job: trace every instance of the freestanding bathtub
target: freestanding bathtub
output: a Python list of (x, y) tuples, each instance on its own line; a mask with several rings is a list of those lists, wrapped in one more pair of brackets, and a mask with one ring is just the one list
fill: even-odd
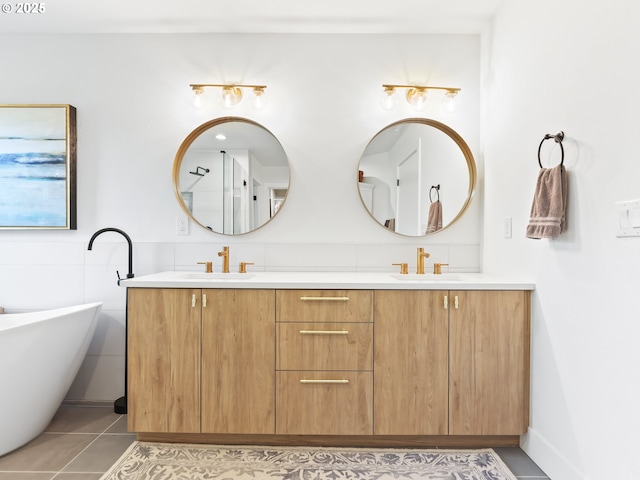
[(20, 447), (40, 434), (48, 426), (70, 387), (84, 359), (96, 327), (102, 302), (36, 312), (0, 315), (0, 456)]

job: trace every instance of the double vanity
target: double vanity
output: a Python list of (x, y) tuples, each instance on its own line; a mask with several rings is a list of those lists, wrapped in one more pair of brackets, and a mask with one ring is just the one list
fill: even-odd
[[(224, 273), (211, 273), (211, 262), (205, 262), (205, 272), (165, 272), (124, 281), (128, 291), (128, 426), (141, 440), (193, 442), (346, 445), (516, 445), (529, 424), (529, 333), (531, 285), (478, 274), (440, 273), (441, 264), (434, 264), (434, 274), (424, 273), (424, 259), (430, 255), (418, 248), (416, 274), (409, 274), (405, 263), (394, 273), (314, 272), (246, 272), (246, 262), (240, 262), (240, 273), (228, 273), (228, 248), (222, 251)], [(476, 166), (470, 149), (458, 132), (435, 120), (412, 117), (389, 125), (374, 136), (362, 155), (354, 181), (366, 212), (388, 233), (416, 237), (435, 234), (456, 222), (469, 208), (476, 182)], [(246, 235), (271, 221), (284, 204), (291, 184), (288, 159), (279, 141), (264, 127), (246, 118), (224, 117), (208, 121), (191, 132), (179, 147), (173, 166), (174, 193), (183, 211), (197, 225), (216, 234)]]
[(509, 281), (484, 274), (410, 274), (346, 272), (279, 272), (213, 273), (170, 271), (122, 281), (128, 296), (128, 428), (142, 440), (237, 444), (284, 444), (412, 446), (517, 445), (521, 434), (527, 431), (529, 416), (529, 359), (530, 283)]

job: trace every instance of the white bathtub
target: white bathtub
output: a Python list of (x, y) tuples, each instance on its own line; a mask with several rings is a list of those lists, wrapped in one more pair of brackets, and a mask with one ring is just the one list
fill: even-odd
[(84, 359), (95, 330), (102, 302), (36, 312), (0, 315), (0, 456), (23, 445), (37, 436), (47, 427), (66, 395)]

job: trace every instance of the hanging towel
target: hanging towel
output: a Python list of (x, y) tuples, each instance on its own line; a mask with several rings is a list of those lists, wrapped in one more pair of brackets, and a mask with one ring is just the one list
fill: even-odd
[(433, 233), (438, 230), (442, 229), (442, 203), (438, 200), (431, 203), (429, 210), (428, 217), (426, 233), (427, 234)]
[(552, 168), (542, 168), (539, 173), (530, 215), (530, 220), (526, 230), (526, 236), (533, 239), (550, 238), (555, 238), (566, 229), (566, 221), (565, 217), (566, 211), (568, 185), (566, 172), (562, 164)]

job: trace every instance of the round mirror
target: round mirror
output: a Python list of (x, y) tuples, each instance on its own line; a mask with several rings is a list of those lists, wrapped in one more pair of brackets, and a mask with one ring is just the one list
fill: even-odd
[(214, 232), (227, 235), (245, 234), (263, 226), (275, 216), (284, 202), (289, 188), (290, 175), (287, 157), (280, 143), (273, 134), (259, 124), (247, 119), (236, 117), (222, 117), (202, 124), (189, 134), (178, 149), (173, 166), (173, 181), (175, 194), (183, 210), (200, 226)]
[(395, 122), (377, 133), (366, 147), (359, 164), (358, 186), (361, 199), (370, 214), (379, 224), (396, 233), (408, 236), (421, 236), (436, 233), (453, 224), (465, 211), (470, 203), (476, 180), (476, 167), (471, 151), (460, 135), (446, 125), (430, 119), (414, 118)]

